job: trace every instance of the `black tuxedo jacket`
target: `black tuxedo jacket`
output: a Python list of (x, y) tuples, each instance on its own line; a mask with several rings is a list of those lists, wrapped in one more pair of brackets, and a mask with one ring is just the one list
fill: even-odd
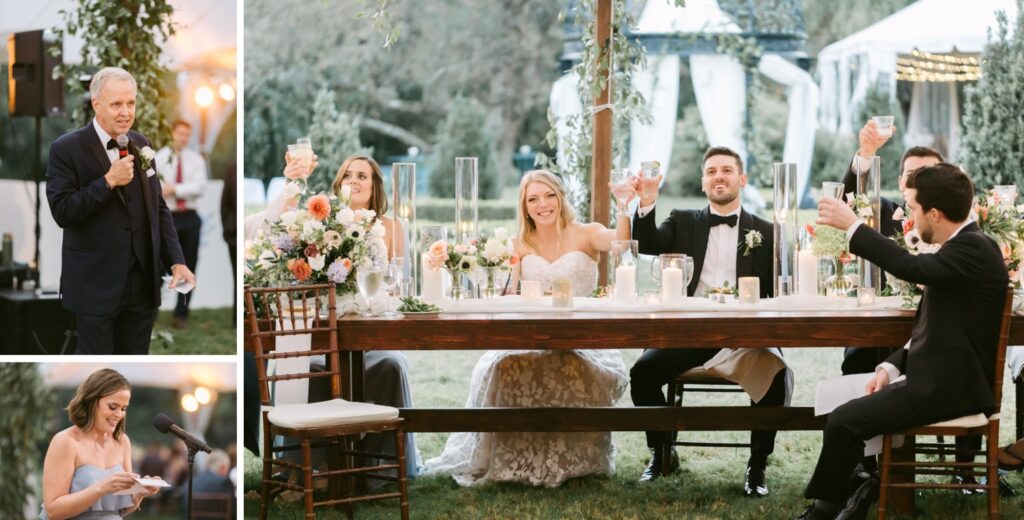
[[(897, 232), (902, 231), (899, 223), (893, 220), (893, 216), (896, 210), (901, 206), (894, 201), (885, 197), (880, 197), (880, 232), (884, 235), (890, 237), (896, 236)], [(856, 193), (856, 175), (852, 161), (851, 164), (842, 180), (844, 184), (844, 193)]]
[[(134, 260), (129, 208), (122, 189), (109, 190), (103, 177), (112, 165), (91, 121), (84, 127), (61, 136), (51, 145), (46, 177), (46, 193), (53, 217), (63, 231), (61, 286), (63, 305), (71, 311), (80, 314), (100, 315), (112, 313), (118, 303)], [(133, 183), (139, 183), (147, 218), (151, 265), (146, 270), (152, 277), (154, 299), (153, 308), (159, 306), (161, 275), (173, 265), (185, 263), (170, 213), (164, 202), (158, 176), (147, 177), (142, 170), (140, 148), (151, 144), (138, 132), (129, 131), (129, 151), (135, 158)]]
[[(710, 231), (710, 206), (700, 210), (672, 210), (668, 218), (655, 227), (655, 208), (642, 218), (634, 214), (633, 229), (633, 238), (639, 242), (639, 253), (653, 255), (668, 253), (682, 253), (694, 258), (694, 271), (687, 290), (688, 295), (693, 296), (698, 284), (705, 258)], [(761, 297), (771, 297), (773, 293), (773, 225), (741, 208), (738, 221), (739, 229), (736, 250), (736, 277), (759, 276)], [(749, 255), (744, 255), (740, 244), (751, 229), (760, 232), (763, 238), (760, 246), (753, 249)], [(736, 287), (736, 280), (731, 280), (731, 286)]]
[(926, 286), (915, 318), (909, 349), (898, 349), (887, 360), (908, 376), (906, 382), (913, 408), (927, 421), (943, 420), (978, 413), (992, 413), (995, 408), (993, 386), (996, 350), (1008, 276), (1001, 254), (994, 241), (982, 233), (975, 223), (970, 223), (934, 254), (912, 255), (891, 240), (863, 225), (854, 232), (850, 242), (851, 252), (868, 259), (900, 279)]

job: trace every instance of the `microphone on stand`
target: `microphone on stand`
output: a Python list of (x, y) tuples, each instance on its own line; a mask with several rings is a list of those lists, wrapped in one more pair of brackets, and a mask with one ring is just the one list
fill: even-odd
[[(195, 456), (197, 451), (212, 452), (211, 448), (203, 441), (183, 430), (175, 424), (167, 415), (161, 413), (154, 417), (153, 422), (154, 427), (160, 432), (165, 434), (169, 433), (184, 441), (188, 449), (188, 485), (187, 496), (186, 519), (192, 519), (192, 500), (193, 478), (193, 468)], [(126, 141), (128, 139), (124, 135), (118, 137), (118, 144), (120, 148), (120, 139), (124, 136)]]

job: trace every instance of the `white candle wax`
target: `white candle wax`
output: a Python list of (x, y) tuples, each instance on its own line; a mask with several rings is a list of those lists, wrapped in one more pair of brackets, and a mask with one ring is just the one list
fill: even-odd
[(818, 268), (818, 260), (810, 250), (801, 250), (798, 254), (798, 293), (803, 296), (814, 296), (818, 294), (817, 284)]
[(615, 273), (614, 296), (616, 300), (630, 301), (635, 299), (636, 295), (636, 269), (634, 266), (624, 265), (616, 268)]
[(531, 281), (523, 280), (521, 283), (521, 295), (525, 302), (526, 301), (532, 303), (539, 301), (542, 297), (542, 286), (540, 281)]
[(421, 292), (421, 299), (428, 301), (440, 301), (443, 297), (443, 273), (439, 270), (435, 270), (430, 266), (425, 255), (421, 260), (422, 283)]
[(661, 275), (662, 282), (661, 295), (663, 301), (674, 301), (682, 299), (683, 293), (683, 274), (682, 269), (674, 267), (667, 267), (662, 270)]

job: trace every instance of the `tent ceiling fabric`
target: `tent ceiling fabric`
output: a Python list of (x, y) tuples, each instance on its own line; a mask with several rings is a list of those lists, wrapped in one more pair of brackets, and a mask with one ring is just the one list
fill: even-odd
[(60, 387), (75, 387), (82, 383), (91, 373), (104, 368), (110, 368), (116, 370), (126, 377), (130, 384), (137, 387), (159, 387), (177, 390), (182, 389), (190, 390), (194, 386), (203, 386), (218, 391), (237, 391), (235, 364), (206, 362), (200, 363), (79, 363), (41, 363), (39, 368), (45, 382), (50, 385)]

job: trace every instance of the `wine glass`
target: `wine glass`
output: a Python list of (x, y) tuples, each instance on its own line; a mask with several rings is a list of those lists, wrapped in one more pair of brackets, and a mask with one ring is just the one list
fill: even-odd
[(635, 195), (635, 191), (632, 186), (632, 173), (627, 169), (612, 169), (611, 173), (612, 191), (618, 203), (619, 208), (624, 207), (629, 199)]
[(359, 313), (364, 317), (371, 317), (375, 316), (372, 307), (372, 297), (375, 296), (379, 289), (382, 281), (382, 271), (380, 267), (376, 265), (371, 264), (360, 266), (357, 271), (357, 287), (359, 292), (367, 302), (367, 311)]
[[(403, 270), (402, 263), (397, 261), (393, 261), (383, 268), (381, 281), (383, 284), (386, 292), (389, 296), (387, 299), (387, 306), (386, 311), (379, 316), (391, 319), (402, 318), (403, 314), (390, 310), (390, 292), (393, 293), (400, 285), (403, 279)], [(399, 289), (399, 295), (401, 294)]]

